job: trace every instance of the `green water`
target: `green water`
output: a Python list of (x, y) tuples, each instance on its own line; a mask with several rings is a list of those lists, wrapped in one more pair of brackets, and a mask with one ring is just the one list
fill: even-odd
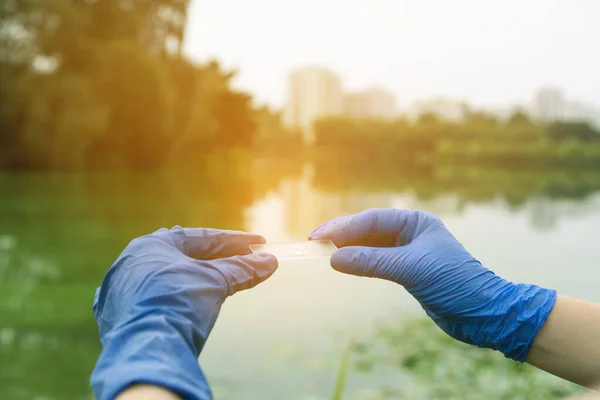
[[(359, 177), (312, 167), (259, 166), (240, 177), (225, 171), (163, 175), (105, 174), (84, 175), (46, 174), (0, 174), (0, 399), (90, 399), (88, 380), (100, 347), (91, 307), (93, 294), (108, 267), (130, 239), (165, 226), (182, 225), (251, 230), (264, 235), (271, 242), (301, 240), (321, 221), (373, 207), (419, 208), (437, 212), (466, 247), (485, 264), (508, 279), (538, 283), (587, 300), (600, 301), (597, 239), (600, 235), (600, 180), (595, 172), (551, 175), (437, 171), (426, 175), (376, 174)], [(342, 356), (350, 338), (364, 334), (378, 321), (422, 315), (418, 306), (402, 289), (390, 283), (344, 276), (329, 269), (326, 260), (308, 263), (282, 264), (274, 277), (254, 290), (234, 295), (225, 305), (200, 361), (213, 386), (217, 398), (253, 399), (270, 398), (303, 399), (329, 398), (333, 390)], [(352, 398), (368, 398), (370, 391), (391, 378), (387, 375), (367, 376), (350, 373), (347, 379)], [(407, 378), (397, 377), (398, 386)]]

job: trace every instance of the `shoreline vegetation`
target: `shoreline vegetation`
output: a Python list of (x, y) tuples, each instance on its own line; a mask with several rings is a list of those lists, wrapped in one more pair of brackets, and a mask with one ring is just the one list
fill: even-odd
[(94, 170), (150, 171), (210, 168), (215, 159), (235, 153), (239, 164), (253, 158), (278, 158), (296, 162), (301, 158), (323, 158), (358, 170), (412, 167), (474, 165), (515, 170), (544, 169), (592, 169), (600, 166), (600, 131), (584, 121), (552, 121), (537, 123), (517, 108), (507, 121), (501, 121), (483, 111), (473, 110), (465, 105), (463, 121), (446, 122), (430, 112), (422, 114), (414, 122), (401, 117), (393, 121), (354, 119), (347, 117), (325, 118), (314, 123), (315, 142), (307, 146), (300, 131), (285, 127), (280, 111), (256, 104), (251, 94), (233, 88), (234, 71), (225, 71), (217, 61), (197, 63), (182, 53), (189, 1), (159, 0), (122, 7), (113, 1), (108, 1), (61, 3), (30, 1), (10, 2), (0, 10), (0, 52), (0, 170), (86, 171)]
[[(487, 349), (483, 349), (456, 341), (444, 333), (427, 317), (406, 320), (390, 321), (376, 326), (373, 333), (365, 340), (356, 342), (353, 346), (350, 356), (345, 355), (341, 362), (345, 369), (351, 369), (352, 373), (361, 374), (395, 373), (399, 376), (408, 376), (416, 385), (407, 390), (393, 380), (384, 387), (378, 388), (372, 398), (383, 399), (393, 398), (466, 400), (485, 399), (493, 400), (510, 399), (562, 399), (585, 391), (582, 387), (547, 373), (525, 363), (521, 364), (506, 358), (500, 353)], [(343, 392), (343, 388), (336, 388), (336, 392)]]
[(317, 157), (329, 157), (340, 163), (345, 163), (361, 169), (400, 166), (421, 169), (433, 166), (475, 166), (511, 170), (526, 170), (587, 169), (600, 167), (600, 131), (583, 121), (556, 121), (545, 124), (534, 123), (525, 113), (516, 111), (507, 122), (500, 122), (493, 118), (481, 115), (459, 122), (442, 121), (434, 115), (423, 115), (416, 121), (399, 120), (395, 121), (365, 120), (346, 118), (329, 118), (315, 122), (315, 153)]
[(231, 88), (235, 72), (225, 71), (216, 60), (198, 64), (183, 54), (189, 0), (157, 0), (149, 2), (128, 2), (126, 7), (118, 1), (45, 2), (24, 0), (8, 2), (0, 6), (0, 139), (0, 170), (88, 171), (96, 170), (156, 171), (168, 168), (209, 167), (214, 156), (236, 151), (244, 158), (253, 153), (253, 147), (265, 148), (279, 136), (300, 137), (282, 126), (280, 113), (254, 103), (251, 95)]

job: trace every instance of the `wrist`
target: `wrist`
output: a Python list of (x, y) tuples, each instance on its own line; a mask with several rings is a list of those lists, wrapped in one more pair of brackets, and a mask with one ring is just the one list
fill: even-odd
[(448, 304), (443, 311), (425, 308), (428, 315), (435, 321), (437, 325), (455, 339), (466, 343), (500, 351), (508, 358), (523, 362), (532, 345), (534, 338), (548, 317), (556, 300), (556, 291), (532, 285), (512, 283), (494, 275), (490, 275), (490, 279), (477, 291), (476, 298), (467, 303)]
[[(212, 398), (208, 384), (198, 364), (198, 357), (215, 322), (226, 294), (221, 275), (214, 270), (202, 269), (195, 274), (200, 276), (191, 277), (189, 269), (172, 266), (162, 271), (158, 271), (137, 291), (134, 302), (114, 321), (110, 319), (111, 313), (98, 313), (97, 317), (101, 332), (103, 349), (92, 375), (91, 383), (96, 399), (112, 399), (132, 384), (143, 383), (163, 387), (189, 400)], [(105, 310), (107, 300), (100, 295), (98, 310)]]
[(499, 326), (494, 348), (500, 351), (508, 358), (521, 362), (524, 362), (537, 334), (546, 321), (555, 304), (557, 296), (556, 291), (529, 284), (518, 283), (513, 285), (506, 297), (506, 304), (499, 306), (499, 310), (504, 311), (505, 315), (501, 325)]
[(181, 396), (169, 390), (162, 387), (149, 384), (135, 384), (127, 388), (114, 400), (145, 400), (149, 399), (156, 400), (182, 400)]
[(539, 286), (520, 283), (514, 283), (500, 279), (490, 291), (493, 295), (480, 307), (466, 314), (468, 322), (460, 329), (463, 336), (469, 339), (464, 341), (475, 345), (500, 351), (506, 357), (520, 362), (524, 361), (533, 343), (534, 338), (548, 317), (556, 300), (556, 292)]
[(177, 321), (170, 315), (151, 314), (117, 327), (103, 337), (103, 350), (93, 371), (91, 381), (93, 390), (97, 400), (112, 399), (131, 385), (143, 383), (162, 387), (189, 399), (202, 399), (211, 398), (210, 389), (198, 363), (198, 355), (202, 346), (196, 345), (192, 336), (184, 332), (192, 332), (196, 329), (188, 322)]

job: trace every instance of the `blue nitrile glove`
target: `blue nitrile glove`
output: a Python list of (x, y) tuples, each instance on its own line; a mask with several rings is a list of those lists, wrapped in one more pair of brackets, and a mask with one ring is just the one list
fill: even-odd
[(171, 230), (163, 229), (132, 241), (109, 270), (95, 296), (93, 310), (98, 323), (103, 349), (92, 375), (91, 382), (96, 398), (100, 400), (112, 399), (126, 387), (134, 383), (149, 383), (169, 389), (188, 399), (212, 399), (210, 388), (199, 366), (197, 359), (217, 318), (222, 302), (237, 291), (251, 288), (271, 276), (277, 268), (276, 257), (266, 254), (249, 254), (249, 244), (264, 243), (263, 237), (240, 232), (175, 227)]
[(349, 274), (386, 279), (402, 285), (419, 301), (426, 312), (438, 326), (455, 339), (472, 344), (501, 351), (507, 357), (523, 363), (535, 336), (547, 318), (556, 300), (556, 292), (533, 285), (513, 283), (503, 279), (481, 265), (452, 235), (438, 217), (430, 213), (393, 209), (373, 209), (325, 223), (313, 231), (308, 239), (330, 239), (341, 248), (330, 258), (333, 269)]

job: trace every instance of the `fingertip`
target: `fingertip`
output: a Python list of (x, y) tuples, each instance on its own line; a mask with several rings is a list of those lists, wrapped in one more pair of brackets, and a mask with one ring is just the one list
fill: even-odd
[(276, 257), (272, 254), (266, 253), (257, 253), (259, 254), (254, 254), (256, 262), (254, 263), (254, 267), (256, 272), (255, 277), (256, 280), (252, 283), (252, 286), (256, 286), (258, 284), (263, 282), (272, 276), (278, 268), (278, 261)]
[(332, 255), (330, 261), (331, 267), (337, 271), (347, 273), (352, 270), (355, 250), (351, 247), (346, 247), (338, 250)]
[(261, 235), (249, 232), (237, 231), (225, 231), (231, 239), (234, 239), (244, 243), (251, 244), (263, 244), (267, 243), (265, 237)]
[(314, 240), (323, 239), (324, 233), (328, 222), (322, 224), (316, 228), (309, 234), (308, 239), (310, 240)]
[(340, 249), (333, 254), (331, 258), (331, 264), (332, 268), (340, 272), (357, 276), (375, 277), (377, 275), (378, 255), (377, 256), (378, 248), (359, 246), (348, 246)]
[(267, 268), (262, 269), (276, 270), (278, 267), (278, 260), (273, 254), (267, 253), (253, 253), (247, 257), (252, 257), (256, 262), (257, 264)]
[(252, 248), (253, 245), (263, 245), (267, 243), (266, 239), (263, 236), (254, 234), (245, 234), (247, 236), (241, 237), (239, 245), (238, 255), (247, 255), (254, 254)]
[(237, 236), (243, 241), (247, 242), (249, 245), (252, 244), (266, 244), (267, 242), (265, 237), (259, 234), (248, 232), (239, 232)]
[(235, 256), (218, 260), (213, 262), (214, 264), (223, 275), (227, 281), (229, 286), (229, 295), (233, 295), (234, 293), (254, 287), (263, 282), (273, 275), (278, 267), (278, 262), (274, 255), (265, 253), (254, 253), (252, 254)]

